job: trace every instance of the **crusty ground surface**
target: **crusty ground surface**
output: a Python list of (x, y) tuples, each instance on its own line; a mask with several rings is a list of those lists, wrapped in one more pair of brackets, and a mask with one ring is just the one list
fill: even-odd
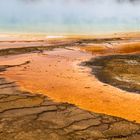
[(49, 99), (48, 97), (41, 94), (32, 94), (28, 92), (24, 92), (19, 90), (14, 81), (8, 81), (4, 78), (0, 76), (0, 140), (59, 140), (116, 140), (140, 140), (140, 125), (123, 119), (102, 114), (92, 112), (81, 109), (73, 105), (66, 103), (55, 102)]
[[(113, 41), (122, 42), (120, 38), (115, 39), (103, 39), (91, 39), (73, 40), (69, 42), (62, 42), (52, 43), (46, 46), (46, 42), (43, 41), (43, 46), (37, 46), (33, 44), (25, 47), (21, 45), (23, 47), (16, 47), (16, 42), (13, 47), (10, 42), (10, 49), (7, 44), (5, 49), (0, 50), (1, 59), (0, 66), (0, 140), (58, 140), (82, 140), (128, 140), (140, 140), (140, 125), (132, 121), (134, 120), (138, 121), (139, 113), (133, 114), (139, 109), (137, 105), (134, 104), (130, 101), (139, 102), (139, 95), (131, 94), (100, 82), (90, 74), (90, 70), (81, 66), (76, 65), (91, 58), (98, 56), (98, 57), (111, 54), (117, 54), (121, 52), (112, 51), (112, 44), (117, 43)], [(95, 56), (80, 50), (87, 46), (92, 46), (99, 44), (102, 46), (106, 42), (107, 44), (106, 49), (110, 48), (110, 44), (111, 42), (111, 47), (110, 51), (97, 51), (97, 48), (92, 47), (92, 54), (96, 54)], [(120, 104), (120, 109), (123, 108), (120, 112), (114, 108), (115, 102), (118, 110), (117, 104)], [(128, 53), (139, 53), (139, 48), (138, 50)], [(105, 114), (111, 114), (118, 117), (113, 117), (109, 115), (103, 115)], [(121, 105), (118, 99), (122, 99), (124, 97)], [(62, 49), (51, 50), (58, 47)], [(85, 84), (80, 81), (87, 80)], [(129, 119), (131, 122), (126, 120), (121, 118)], [(80, 79), (83, 75), (85, 79)], [(94, 93), (93, 96), (89, 94)], [(102, 50), (99, 46), (99, 50)], [(88, 51), (85, 48), (84, 51)], [(121, 53), (125, 55), (125, 52)], [(45, 81), (43, 83), (41, 79)], [(109, 91), (108, 95), (106, 91)], [(44, 62), (46, 62), (44, 67)], [(76, 88), (81, 86), (81, 88)], [(122, 40), (126, 43), (126, 41)]]

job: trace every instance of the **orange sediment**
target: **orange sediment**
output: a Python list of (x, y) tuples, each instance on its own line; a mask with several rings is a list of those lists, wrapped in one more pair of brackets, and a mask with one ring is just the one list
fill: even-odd
[[(16, 81), (19, 86), (24, 90), (27, 90), (31, 92), (39, 93), (44, 94), (48, 96), (56, 101), (61, 102), (66, 102), (77, 105), (81, 108), (95, 112), (107, 114), (124, 118), (129, 120), (134, 121), (140, 122), (140, 95), (131, 93), (124, 91), (112, 86), (103, 83), (96, 79), (95, 76), (90, 74), (91, 70), (90, 68), (85, 67), (78, 65), (82, 62), (90, 59), (97, 56), (102, 55), (101, 53), (96, 53), (92, 55), (92, 54), (78, 50), (78, 46), (77, 49), (68, 50), (66, 49), (57, 49), (53, 51), (47, 51), (41, 54), (27, 54), (15, 56), (9, 56), (8, 58), (4, 58), (0, 63), (0, 65), (7, 64), (18, 63), (29, 60), (32, 62), (24, 66), (10, 68), (2, 74), (8, 78)], [(107, 48), (99, 46), (99, 51), (98, 50), (98, 46), (96, 47), (95, 52), (98, 52), (104, 51), (103, 55), (113, 54), (122, 52), (127, 54), (127, 48), (124, 44), (123, 47), (117, 47), (120, 49), (113, 48), (117, 50), (107, 53)], [(130, 46), (131, 52), (139, 52), (139, 44), (135, 49)], [(91, 45), (90, 48), (88, 51), (91, 51)], [(132, 51), (137, 49), (138, 51)]]

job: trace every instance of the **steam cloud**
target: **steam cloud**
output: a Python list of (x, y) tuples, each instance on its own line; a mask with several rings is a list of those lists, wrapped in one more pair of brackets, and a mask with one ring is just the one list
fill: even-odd
[(140, 4), (138, 0), (134, 2), (127, 0), (0, 0), (0, 31), (19, 31), (32, 32), (32, 31), (36, 32), (57, 33), (84, 33), (88, 34), (97, 32), (120, 31), (140, 31)]

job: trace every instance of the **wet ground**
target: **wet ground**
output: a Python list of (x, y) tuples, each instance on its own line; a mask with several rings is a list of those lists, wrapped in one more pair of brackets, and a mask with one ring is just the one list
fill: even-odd
[[(14, 81), (7, 81), (4, 77), (0, 77), (0, 139), (3, 140), (62, 140), (119, 140), (140, 140), (140, 124), (136, 124), (135, 122), (130, 122), (126, 120), (120, 118), (114, 117), (108, 115), (100, 114), (84, 110), (79, 108), (74, 105), (66, 103), (56, 102), (53, 101), (48, 97), (41, 94), (32, 93), (21, 91)], [(7, 68), (3, 66), (4, 67), (0, 67), (0, 71), (3, 72)]]
[(131, 55), (113, 55), (101, 57), (97, 58), (85, 63), (86, 66), (90, 66), (93, 70), (93, 74), (101, 81), (108, 84), (112, 85), (127, 91), (132, 92), (140, 93), (140, 54), (135, 54)]
[[(103, 140), (122, 139), (135, 140), (140, 139), (140, 125), (138, 124), (140, 121), (140, 103), (139, 105), (140, 99), (139, 94), (134, 94), (139, 92), (139, 45), (138, 38), (131, 40), (119, 38), (101, 39), (74, 39), (62, 41), (40, 41), (39, 46), (37, 46), (38, 42), (30, 41), (26, 44), (24, 41), (18, 42), (2, 42), (0, 53), (0, 101), (0, 138), (3, 140), (15, 139), (16, 140), (24, 140), (28, 139), (33, 140), (57, 140), (64, 140), (68, 139), (77, 140), (83, 139), (88, 140)], [(96, 77), (100, 78), (94, 73), (96, 76), (92, 75), (92, 71), (100, 72), (100, 70), (111, 73), (110, 77), (105, 75), (103, 79), (109, 78), (109, 81), (114, 80), (115, 85), (111, 84), (112, 82), (105, 84), (104, 81), (100, 82)], [(126, 80), (128, 82), (122, 85), (130, 88), (128, 89), (120, 87), (118, 80), (114, 75), (116, 75)], [(96, 63), (93, 63), (93, 60), (102, 62), (106, 67), (103, 69), (97, 69)], [(130, 51), (132, 57), (126, 54), (125, 49)], [(87, 67), (80, 64), (89, 61)], [(116, 66), (117, 64), (117, 69), (112, 69)], [(127, 71), (123, 72), (124, 67)], [(131, 58), (135, 59), (133, 62)], [(91, 64), (93, 69), (91, 69)], [(131, 80), (126, 79), (131, 78)]]

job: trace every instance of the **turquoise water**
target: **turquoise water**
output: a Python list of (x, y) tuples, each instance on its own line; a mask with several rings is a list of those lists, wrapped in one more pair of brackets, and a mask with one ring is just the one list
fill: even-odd
[(0, 0), (0, 32), (33, 32), (54, 33), (71, 34), (69, 33), (80, 34), (93, 34), (97, 33), (116, 32), (133, 32), (140, 31), (140, 3), (132, 3), (128, 2), (120, 3), (116, 2), (116, 0), (77, 0), (23, 0), (10, 0), (12, 1), (4, 0)]

